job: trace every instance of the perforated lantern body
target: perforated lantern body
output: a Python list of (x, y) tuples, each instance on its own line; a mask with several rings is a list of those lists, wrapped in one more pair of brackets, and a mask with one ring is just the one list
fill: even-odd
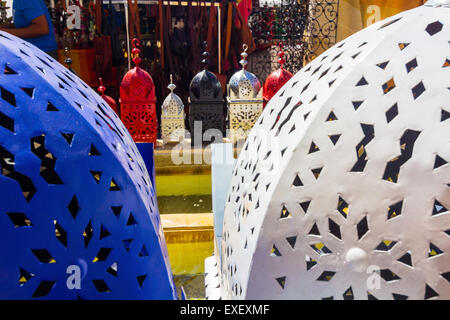
[(118, 117), (102, 99), (82, 81), (50, 57), (30, 44), (5, 33), (0, 33), (0, 66), (2, 74), (0, 78), (0, 167), (0, 199), (0, 299), (175, 299), (176, 293), (159, 216), (154, 189), (143, 161), (131, 137)]
[(138, 66), (136, 66), (125, 75), (122, 81), (120, 89), (120, 115), (121, 119), (133, 138), (135, 142), (146, 142), (155, 144), (157, 137), (158, 127), (156, 111), (156, 104), (155, 89), (153, 81), (149, 74)]
[(449, 143), (450, 129), (450, 48), (448, 43), (450, 31), (450, 5), (439, 6), (437, 1), (377, 23), (339, 43), (317, 58), (286, 83), (267, 105), (244, 146), (234, 169), (224, 216), (222, 251), (220, 263), (223, 298), (244, 299), (449, 299), (450, 205), (450, 147)]
[(288, 71), (281, 67), (276, 70), (268, 76), (264, 84), (263, 89), (263, 95), (264, 107), (273, 96), (277, 93), (280, 88), (282, 88), (285, 83), (291, 79), (293, 75)]
[(228, 86), (228, 94), (227, 98), (230, 135), (230, 140), (233, 142), (246, 139), (249, 132), (257, 120), (263, 110), (263, 106), (261, 84), (255, 75), (243, 69), (234, 74), (230, 79)]
[(182, 100), (172, 91), (166, 98), (163, 103), (162, 107), (161, 120), (161, 131), (163, 142), (166, 143), (170, 141), (178, 141), (184, 138), (185, 132), (185, 119), (184, 106)]
[(203, 140), (199, 134), (195, 134), (195, 122), (201, 122), (201, 132), (202, 136), (208, 129), (215, 129), (222, 133), (223, 133), (224, 122), (222, 89), (219, 81), (215, 75), (206, 69), (197, 74), (191, 81), (189, 89), (190, 100), (189, 113), (189, 123), (192, 142), (195, 144), (202, 144)]

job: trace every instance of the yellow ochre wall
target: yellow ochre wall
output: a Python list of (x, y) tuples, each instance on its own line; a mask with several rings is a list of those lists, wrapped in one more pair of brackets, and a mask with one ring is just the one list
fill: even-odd
[(427, 0), (340, 0), (339, 5), (337, 41), (341, 41), (356, 32), (378, 21), (382, 20), (406, 10), (409, 10), (424, 4)]

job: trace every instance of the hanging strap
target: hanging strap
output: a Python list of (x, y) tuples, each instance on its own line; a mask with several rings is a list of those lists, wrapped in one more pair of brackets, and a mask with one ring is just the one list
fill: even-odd
[(158, 5), (159, 25), (160, 45), (160, 56), (161, 66), (164, 71), (165, 66), (165, 62), (164, 41), (164, 21), (163, 6), (163, 2), (162, 0), (158, 0)]
[(102, 0), (97, 0), (95, 4), (95, 15), (96, 31), (97, 35), (101, 35), (102, 31), (102, 11), (103, 7)]

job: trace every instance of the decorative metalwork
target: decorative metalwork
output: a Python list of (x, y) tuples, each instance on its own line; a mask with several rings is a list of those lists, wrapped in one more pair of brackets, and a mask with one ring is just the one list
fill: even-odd
[(269, 6), (266, 2), (262, 7), (254, 7), (249, 18), (249, 25), (252, 31), (253, 36), (258, 47), (264, 47), (280, 41), (292, 41), (294, 44), (303, 42), (304, 32), (308, 22), (308, 2), (311, 0), (282, 0), (276, 5)]
[(185, 119), (184, 106), (182, 101), (178, 95), (173, 92), (176, 87), (173, 83), (172, 75), (170, 75), (170, 83), (168, 87), (170, 91), (169, 95), (167, 96), (162, 105), (161, 120), (161, 132), (164, 145), (165, 144), (170, 141), (179, 141), (184, 138), (185, 130)]
[(331, 47), (336, 43), (337, 35), (338, 22), (339, 0), (309, 0), (309, 11), (308, 26), (306, 30), (304, 42), (306, 46), (305, 55), (306, 61), (311, 61), (316, 57)]
[[(278, 60), (279, 44), (273, 44), (268, 48), (252, 53), (249, 57), (249, 61), (248, 70), (256, 75), (260, 79), (266, 79), (272, 72), (278, 68)], [(286, 62), (284, 66), (284, 69), (294, 74), (302, 68), (304, 64), (304, 48), (303, 44), (291, 45), (287, 45), (283, 42), (283, 47), (285, 54), (285, 58)]]
[(338, 14), (339, 0), (282, 0), (278, 3), (269, 7), (266, 2), (264, 6), (254, 8), (249, 18), (249, 25), (259, 50), (255, 51), (250, 58), (249, 70), (254, 73), (261, 79), (265, 79), (277, 66), (277, 44), (282, 40), (287, 58), (285, 69), (293, 73), (298, 72), (304, 65), (335, 44), (337, 36)]
[[(189, 102), (190, 106), (189, 113), (189, 121), (192, 143), (201, 145), (203, 142), (203, 134), (210, 129), (216, 129), (223, 133), (224, 121), (223, 105), (224, 103), (222, 96), (222, 88), (220, 82), (214, 74), (207, 70), (207, 67), (209, 63), (208, 58), (209, 54), (206, 50), (207, 45), (204, 43), (205, 49), (202, 62), (204, 69), (194, 76), (190, 84), (189, 91)], [(196, 131), (196, 123), (201, 125), (201, 130)]]
[(138, 149), (115, 112), (87, 85), (56, 61), (37, 48), (22, 40), (6, 33), (0, 32), (0, 64), (2, 73), (0, 77), (0, 221), (0, 299), (176, 299), (176, 292), (157, 206), (154, 187)]
[(139, 56), (140, 51), (138, 48), (140, 41), (134, 38), (133, 43), (135, 47), (132, 51), (133, 57), (133, 61), (136, 67), (126, 73), (122, 81), (120, 89), (120, 99), (121, 109), (120, 107), (121, 118), (123, 122), (132, 136), (135, 142), (149, 142), (156, 145), (158, 127), (156, 111), (156, 106), (155, 87), (152, 79), (150, 75), (139, 67), (141, 60)]
[(230, 139), (233, 143), (237, 142), (239, 140), (245, 140), (247, 135), (257, 120), (263, 109), (262, 92), (261, 84), (255, 75), (245, 70), (247, 63), (246, 59), (248, 56), (247, 51), (248, 47), (245, 43), (243, 46), (244, 51), (241, 53), (242, 59), (240, 62), (242, 69), (234, 74), (230, 79), (227, 90), (228, 115), (229, 119)]
[[(335, 45), (306, 66), (282, 87), (267, 105), (243, 147), (234, 170), (225, 209), (221, 253), (217, 258), (224, 299), (450, 299), (450, 266), (447, 259), (450, 248), (450, 202), (448, 185), (450, 180), (450, 113), (448, 83), (450, 72), (448, 37), (450, 30), (450, 0), (437, 0), (377, 23)], [(214, 268), (209, 267), (209, 274), (214, 275)], [(218, 296), (209, 291), (208, 296)]]

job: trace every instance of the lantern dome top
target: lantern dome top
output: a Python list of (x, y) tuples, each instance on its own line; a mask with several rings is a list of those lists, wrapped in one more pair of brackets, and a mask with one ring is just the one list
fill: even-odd
[(151, 76), (147, 72), (143, 70), (138, 66), (136, 67), (128, 71), (123, 78), (120, 89), (121, 93), (121, 99), (122, 103), (125, 99), (131, 99), (134, 101), (143, 101), (141, 100), (150, 101), (155, 101), (155, 88), (153, 80)]
[(230, 100), (252, 100), (257, 99), (261, 89), (261, 84), (257, 77), (252, 73), (245, 70), (246, 66), (248, 63), (246, 59), (248, 55), (247, 52), (248, 46), (245, 44), (243, 45), (244, 51), (241, 53), (242, 59), (239, 63), (243, 66), (241, 70), (236, 72), (230, 79), (228, 87), (229, 91), (228, 95)]
[(223, 97), (222, 96), (222, 88), (220, 82), (216, 76), (211, 72), (207, 70), (209, 62), (208, 58), (209, 54), (207, 50), (207, 43), (206, 41), (203, 43), (205, 51), (202, 53), (203, 59), (201, 62), (203, 65), (204, 69), (195, 75), (190, 84), (189, 91), (191, 101), (202, 101), (200, 102), (209, 101), (221, 101)]
[(141, 63), (141, 58), (139, 57), (140, 51), (137, 47), (139, 46), (139, 41), (136, 39), (134, 39), (134, 44), (135, 48), (132, 50), (133, 60), (136, 66), (132, 69), (127, 72), (123, 78), (120, 89), (121, 102), (126, 102), (129, 100), (138, 102), (140, 101), (153, 102), (156, 100), (155, 95), (155, 86), (152, 78), (149, 73), (139, 67), (140, 61)]
[(292, 78), (292, 73), (288, 71), (283, 68), (279, 68), (270, 74), (267, 78), (264, 84), (263, 91), (263, 98), (266, 103), (271, 99), (286, 82)]
[[(450, 166), (450, 146), (448, 138), (450, 126), (449, 84), (450, 68), (448, 36), (450, 32), (450, 7), (427, 4), (380, 21), (336, 44), (304, 67), (286, 83), (268, 103), (242, 148), (231, 178), (224, 214), (220, 267), (224, 299), (450, 299), (450, 287), (447, 279), (450, 269), (447, 257), (449, 252), (450, 208), (449, 188)], [(369, 288), (366, 279), (378, 272), (382, 286)]]
[(202, 100), (202, 101), (215, 100), (222, 100), (222, 88), (220, 82), (216, 76), (211, 72), (205, 69), (194, 76), (190, 84), (189, 90), (190, 96), (191, 101)]
[(176, 109), (177, 111), (177, 115), (182, 114), (183, 114), (184, 110), (184, 105), (180, 97), (173, 92), (175, 90), (176, 86), (177, 85), (173, 84), (173, 78), (171, 74), (170, 77), (170, 84), (167, 86), (170, 91), (169, 95), (166, 97), (162, 105), (162, 116), (166, 116), (170, 115), (169, 112), (170, 109)]
[(280, 65), (279, 69), (276, 70), (269, 75), (266, 80), (264, 84), (263, 91), (263, 99), (266, 104), (276, 93), (288, 80), (292, 78), (292, 73), (284, 69), (283, 66), (285, 62), (284, 55), (283, 47), (281, 43), (279, 43), (280, 49), (278, 53), (279, 58), (278, 61)]

